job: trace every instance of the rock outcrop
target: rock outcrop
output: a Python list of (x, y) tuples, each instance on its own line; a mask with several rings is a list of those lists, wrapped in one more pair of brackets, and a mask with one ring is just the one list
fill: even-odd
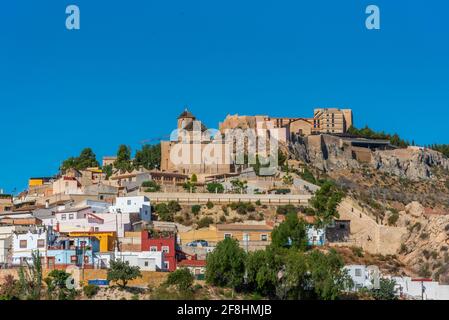
[(439, 152), (425, 148), (418, 148), (412, 147), (404, 149), (384, 150), (372, 150), (368, 148), (355, 147), (347, 144), (344, 139), (335, 136), (327, 135), (317, 135), (299, 139), (291, 145), (291, 151), (295, 158), (309, 164), (322, 171), (329, 171), (341, 169), (359, 169), (364, 166), (368, 166), (379, 171), (394, 175), (414, 181), (433, 178), (433, 168), (439, 168), (445, 170), (449, 170), (449, 159)]

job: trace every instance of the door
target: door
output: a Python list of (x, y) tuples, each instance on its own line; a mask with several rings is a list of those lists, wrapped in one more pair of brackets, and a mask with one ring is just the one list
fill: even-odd
[(47, 257), (47, 268), (50, 269), (54, 269), (55, 265), (55, 257)]

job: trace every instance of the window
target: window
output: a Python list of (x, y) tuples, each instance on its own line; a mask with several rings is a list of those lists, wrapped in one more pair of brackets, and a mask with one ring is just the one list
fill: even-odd
[(131, 200), (127, 200), (127, 204), (128, 206), (131, 205)]
[(85, 264), (89, 263), (89, 256), (84, 256), (84, 262)]
[(169, 262), (165, 261), (163, 264), (163, 268), (167, 270), (169, 269)]
[(362, 274), (361, 269), (355, 269), (355, 275), (356, 277), (360, 277)]
[(61, 216), (61, 220), (66, 220), (66, 214), (62, 214)]
[(224, 239), (231, 238), (232, 236), (232, 234), (230, 233), (225, 233), (224, 235)]
[(70, 258), (71, 263), (77, 263), (77, 256), (76, 255), (72, 255)]
[(261, 237), (261, 241), (267, 241), (268, 239), (268, 238), (267, 234), (262, 234)]
[(169, 246), (162, 246), (162, 252), (167, 253), (169, 253)]
[(20, 240), (20, 248), (27, 248), (27, 240)]
[(148, 261), (145, 261), (144, 264), (145, 267), (148, 267), (149, 263), (148, 265)]
[(44, 248), (45, 246), (45, 240), (43, 239), (39, 239), (37, 242), (37, 247), (40, 248)]
[(157, 251), (157, 247), (155, 246), (151, 246), (150, 249), (151, 252), (156, 252)]
[(69, 214), (69, 219), (74, 219), (74, 214)]

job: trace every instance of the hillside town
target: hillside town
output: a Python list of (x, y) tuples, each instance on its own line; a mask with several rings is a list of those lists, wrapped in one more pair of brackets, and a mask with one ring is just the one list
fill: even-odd
[[(75, 279), (76, 286), (110, 287), (118, 280), (110, 275), (119, 261), (138, 270), (140, 277), (129, 277), (130, 285), (139, 288), (157, 287), (177, 272), (188, 270), (197, 286), (211, 285), (220, 288), (219, 281), (207, 270), (227, 265), (216, 258), (237, 243), (236, 253), (246, 255), (254, 264), (275, 249), (304, 252), (313, 279), (315, 264), (324, 255), (338, 254), (341, 263), (329, 277), (343, 277), (348, 284), (329, 296), (321, 296), (317, 288), (315, 297), (331, 300), (343, 296), (374, 297), (386, 287), (391, 286), (391, 299), (449, 299), (449, 286), (440, 281), (448, 270), (442, 270), (437, 276), (431, 271), (443, 267), (447, 261), (426, 273), (413, 270), (404, 261), (413, 261), (411, 249), (405, 248), (411, 226), (444, 208), (435, 203), (427, 204), (415, 197), (403, 201), (403, 206), (394, 207), (397, 199), (386, 199), (381, 208), (375, 201), (378, 194), (363, 195), (367, 187), (350, 188), (360, 179), (374, 179), (370, 172), (385, 174), (385, 178), (420, 182), (436, 176), (435, 167), (449, 170), (449, 160), (442, 154), (429, 148), (410, 145), (395, 136), (371, 136), (355, 131), (351, 109), (321, 108), (313, 109), (313, 116), (283, 117), (227, 115), (216, 130), (209, 129), (186, 108), (176, 119), (171, 119), (176, 128), (168, 140), (156, 145), (146, 145), (133, 156), (129, 147), (120, 146), (116, 155), (104, 156), (100, 164), (91, 149), (86, 148), (77, 156), (64, 161), (59, 171), (49, 177), (30, 176), (27, 189), (17, 194), (0, 193), (0, 278), (19, 279), (20, 273), (38, 263), (48, 276), (54, 270), (62, 270)], [(248, 262), (237, 285), (231, 287), (237, 294), (259, 271)], [(440, 231), (441, 245), (427, 252), (436, 262), (444, 252), (442, 247), (447, 241), (446, 229)], [(259, 289), (256, 284), (254, 290), (264, 298), (271, 298), (275, 293), (268, 285)], [(278, 298), (306, 297), (303, 288), (284, 295), (275, 290)], [(287, 263), (275, 276), (280, 284), (289, 275)], [(247, 134), (242, 138), (222, 139), (230, 133)], [(209, 293), (210, 298), (231, 298)], [(269, 158), (274, 146), (276, 158)], [(252, 131), (255, 141), (247, 133)]]

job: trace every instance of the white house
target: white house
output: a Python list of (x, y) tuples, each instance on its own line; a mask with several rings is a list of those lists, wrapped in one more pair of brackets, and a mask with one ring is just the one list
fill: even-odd
[(27, 261), (32, 262), (32, 251), (38, 251), (42, 257), (46, 257), (47, 249), (48, 245), (52, 244), (56, 238), (56, 236), (51, 227), (39, 226), (24, 233), (14, 232), (12, 236), (12, 259), (11, 263), (14, 265), (21, 265), (21, 263)]
[(2, 265), (9, 264), (12, 257), (12, 252), (13, 232), (25, 232), (30, 228), (23, 226), (1, 226), (0, 229), (0, 266)]
[(379, 269), (377, 266), (353, 265), (348, 265), (343, 268), (345, 269), (352, 280), (354, 284), (353, 288), (351, 288), (352, 291), (356, 291), (362, 288), (378, 288), (380, 276)]
[(318, 228), (314, 226), (309, 226), (306, 228), (308, 243), (309, 246), (323, 246), (325, 243), (325, 229), (323, 228)]
[(117, 197), (115, 205), (114, 205), (109, 208), (110, 212), (115, 213), (139, 213), (141, 220), (146, 221), (151, 221), (151, 207), (150, 200), (145, 196), (134, 196), (130, 197)]
[(120, 252), (116, 251), (114, 255), (114, 259), (119, 259), (123, 261), (128, 261), (131, 266), (138, 266), (141, 270), (146, 271), (158, 271), (163, 270), (164, 262), (164, 253), (161, 251), (150, 251), (134, 252), (130, 251), (124, 252)]

